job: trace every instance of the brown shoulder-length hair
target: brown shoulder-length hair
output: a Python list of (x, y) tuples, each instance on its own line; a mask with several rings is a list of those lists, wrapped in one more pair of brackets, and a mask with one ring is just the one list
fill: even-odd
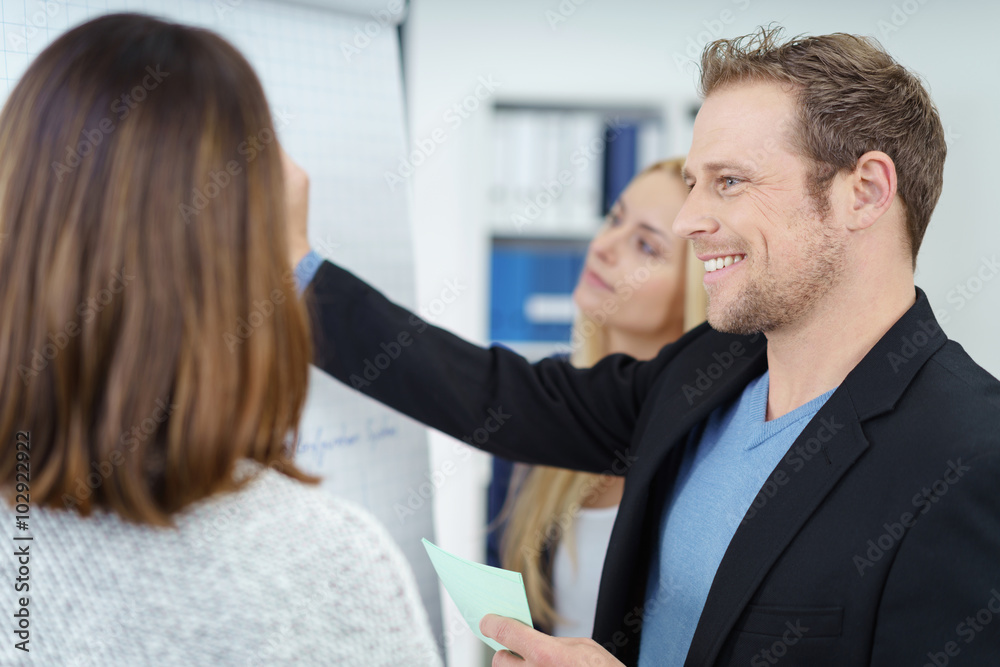
[(68, 31), (37, 56), (10, 95), (0, 115), (0, 281), (0, 482), (11, 500), (30, 464), (30, 498), (33, 505), (74, 509), (85, 515), (100, 507), (137, 522), (170, 525), (172, 513), (214, 493), (240, 488), (232, 473), (239, 459), (253, 459), (302, 481), (316, 481), (295, 468), (290, 447), (305, 398), (312, 345), (286, 254), (283, 172), (272, 120), (262, 88), (249, 63), (226, 41), (210, 32), (129, 13), (97, 18)]
[(943, 169), (947, 151), (943, 126), (933, 101), (918, 77), (896, 62), (874, 38), (840, 33), (795, 38), (782, 43), (780, 26), (769, 26), (735, 39), (721, 39), (708, 44), (702, 53), (700, 88), (703, 97), (732, 84), (767, 82), (792, 84), (797, 98), (799, 117), (791, 136), (798, 151), (813, 163), (808, 186), (820, 212), (825, 213), (829, 206), (827, 194), (831, 180), (843, 170), (853, 171), (863, 153), (875, 150), (884, 152), (893, 160), (897, 174), (897, 191), (906, 211), (906, 240), (915, 267), (918, 250), (943, 186)]

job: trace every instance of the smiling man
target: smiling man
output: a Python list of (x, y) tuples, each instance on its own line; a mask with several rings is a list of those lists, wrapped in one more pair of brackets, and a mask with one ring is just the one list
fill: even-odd
[[(458, 439), (478, 429), (489, 410), (501, 406), (511, 416), (481, 447), (510, 459), (626, 476), (624, 496), (606, 557), (592, 640), (551, 638), (508, 619), (487, 615), (481, 630), (518, 654), (497, 652), (493, 665), (856, 665), (984, 665), (1000, 656), (1000, 508), (1000, 384), (944, 335), (913, 275), (917, 251), (941, 190), (945, 145), (941, 121), (923, 85), (872, 41), (840, 33), (779, 43), (777, 30), (762, 29), (753, 35), (709, 44), (702, 60), (702, 105), (684, 173), (690, 191), (673, 229), (690, 240), (707, 269), (708, 321), (645, 363), (617, 354), (584, 371), (552, 358), (533, 364), (502, 348), (481, 349), (426, 324), (334, 264), (320, 262), (306, 294), (316, 310), (316, 364), (343, 381), (404, 331), (414, 341), (364, 392)], [(305, 217), (290, 221), (294, 263), (305, 254)], [(301, 209), (304, 189), (290, 190), (291, 207)], [(305, 180), (293, 170), (290, 183)]]
[[(828, 203), (808, 194), (810, 167), (794, 148), (796, 107), (793, 87), (772, 82), (730, 84), (707, 97), (695, 124), (694, 139), (683, 174), (691, 192), (685, 207), (675, 223), (675, 232), (693, 240), (697, 257), (707, 262), (705, 284), (710, 304), (709, 321), (716, 330), (747, 334), (778, 331), (814, 314), (817, 306), (838, 284), (845, 273), (847, 237), (839, 232)], [(882, 160), (883, 171), (873, 175), (884, 178), (892, 164), (885, 154), (871, 153), (866, 159)], [(889, 183), (878, 182), (882, 194), (890, 200)], [(903, 246), (901, 226), (893, 232), (899, 247)], [(899, 206), (892, 217), (901, 218)]]

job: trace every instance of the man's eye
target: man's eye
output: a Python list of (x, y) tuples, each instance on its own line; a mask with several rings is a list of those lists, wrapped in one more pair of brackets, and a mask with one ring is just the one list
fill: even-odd
[(735, 186), (742, 182), (741, 179), (734, 177), (721, 177), (720, 182), (726, 187), (730, 188)]

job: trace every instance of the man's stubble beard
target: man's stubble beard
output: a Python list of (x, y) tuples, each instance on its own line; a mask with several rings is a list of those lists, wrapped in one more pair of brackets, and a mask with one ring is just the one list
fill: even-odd
[[(833, 233), (827, 215), (820, 218), (800, 219), (795, 225), (801, 230), (797, 243), (802, 249), (802, 265), (796, 268), (794, 273), (779, 278), (772, 269), (771, 258), (760, 258), (747, 254), (744, 280), (739, 292), (726, 303), (713, 303), (712, 289), (708, 290), (708, 321), (713, 328), (721, 332), (747, 335), (760, 332), (767, 333), (793, 324), (809, 313), (840, 281), (844, 265), (845, 242)], [(816, 217), (824, 207), (814, 205), (811, 214)]]

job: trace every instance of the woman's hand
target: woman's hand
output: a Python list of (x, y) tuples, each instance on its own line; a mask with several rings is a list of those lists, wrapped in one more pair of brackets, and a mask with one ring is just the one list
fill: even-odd
[(309, 176), (298, 164), (293, 161), (279, 144), (278, 147), (280, 152), (285, 181), (287, 238), (290, 255), (291, 269), (295, 268), (303, 257), (310, 251), (310, 244), (308, 238), (308, 216)]
[[(624, 667), (622, 663), (591, 639), (587, 638), (559, 638), (546, 635), (531, 628), (516, 620), (488, 613), (479, 624), (482, 634), (495, 640), (511, 650), (498, 652), (493, 656), (492, 667)], [(519, 658), (510, 652), (518, 653)]]

